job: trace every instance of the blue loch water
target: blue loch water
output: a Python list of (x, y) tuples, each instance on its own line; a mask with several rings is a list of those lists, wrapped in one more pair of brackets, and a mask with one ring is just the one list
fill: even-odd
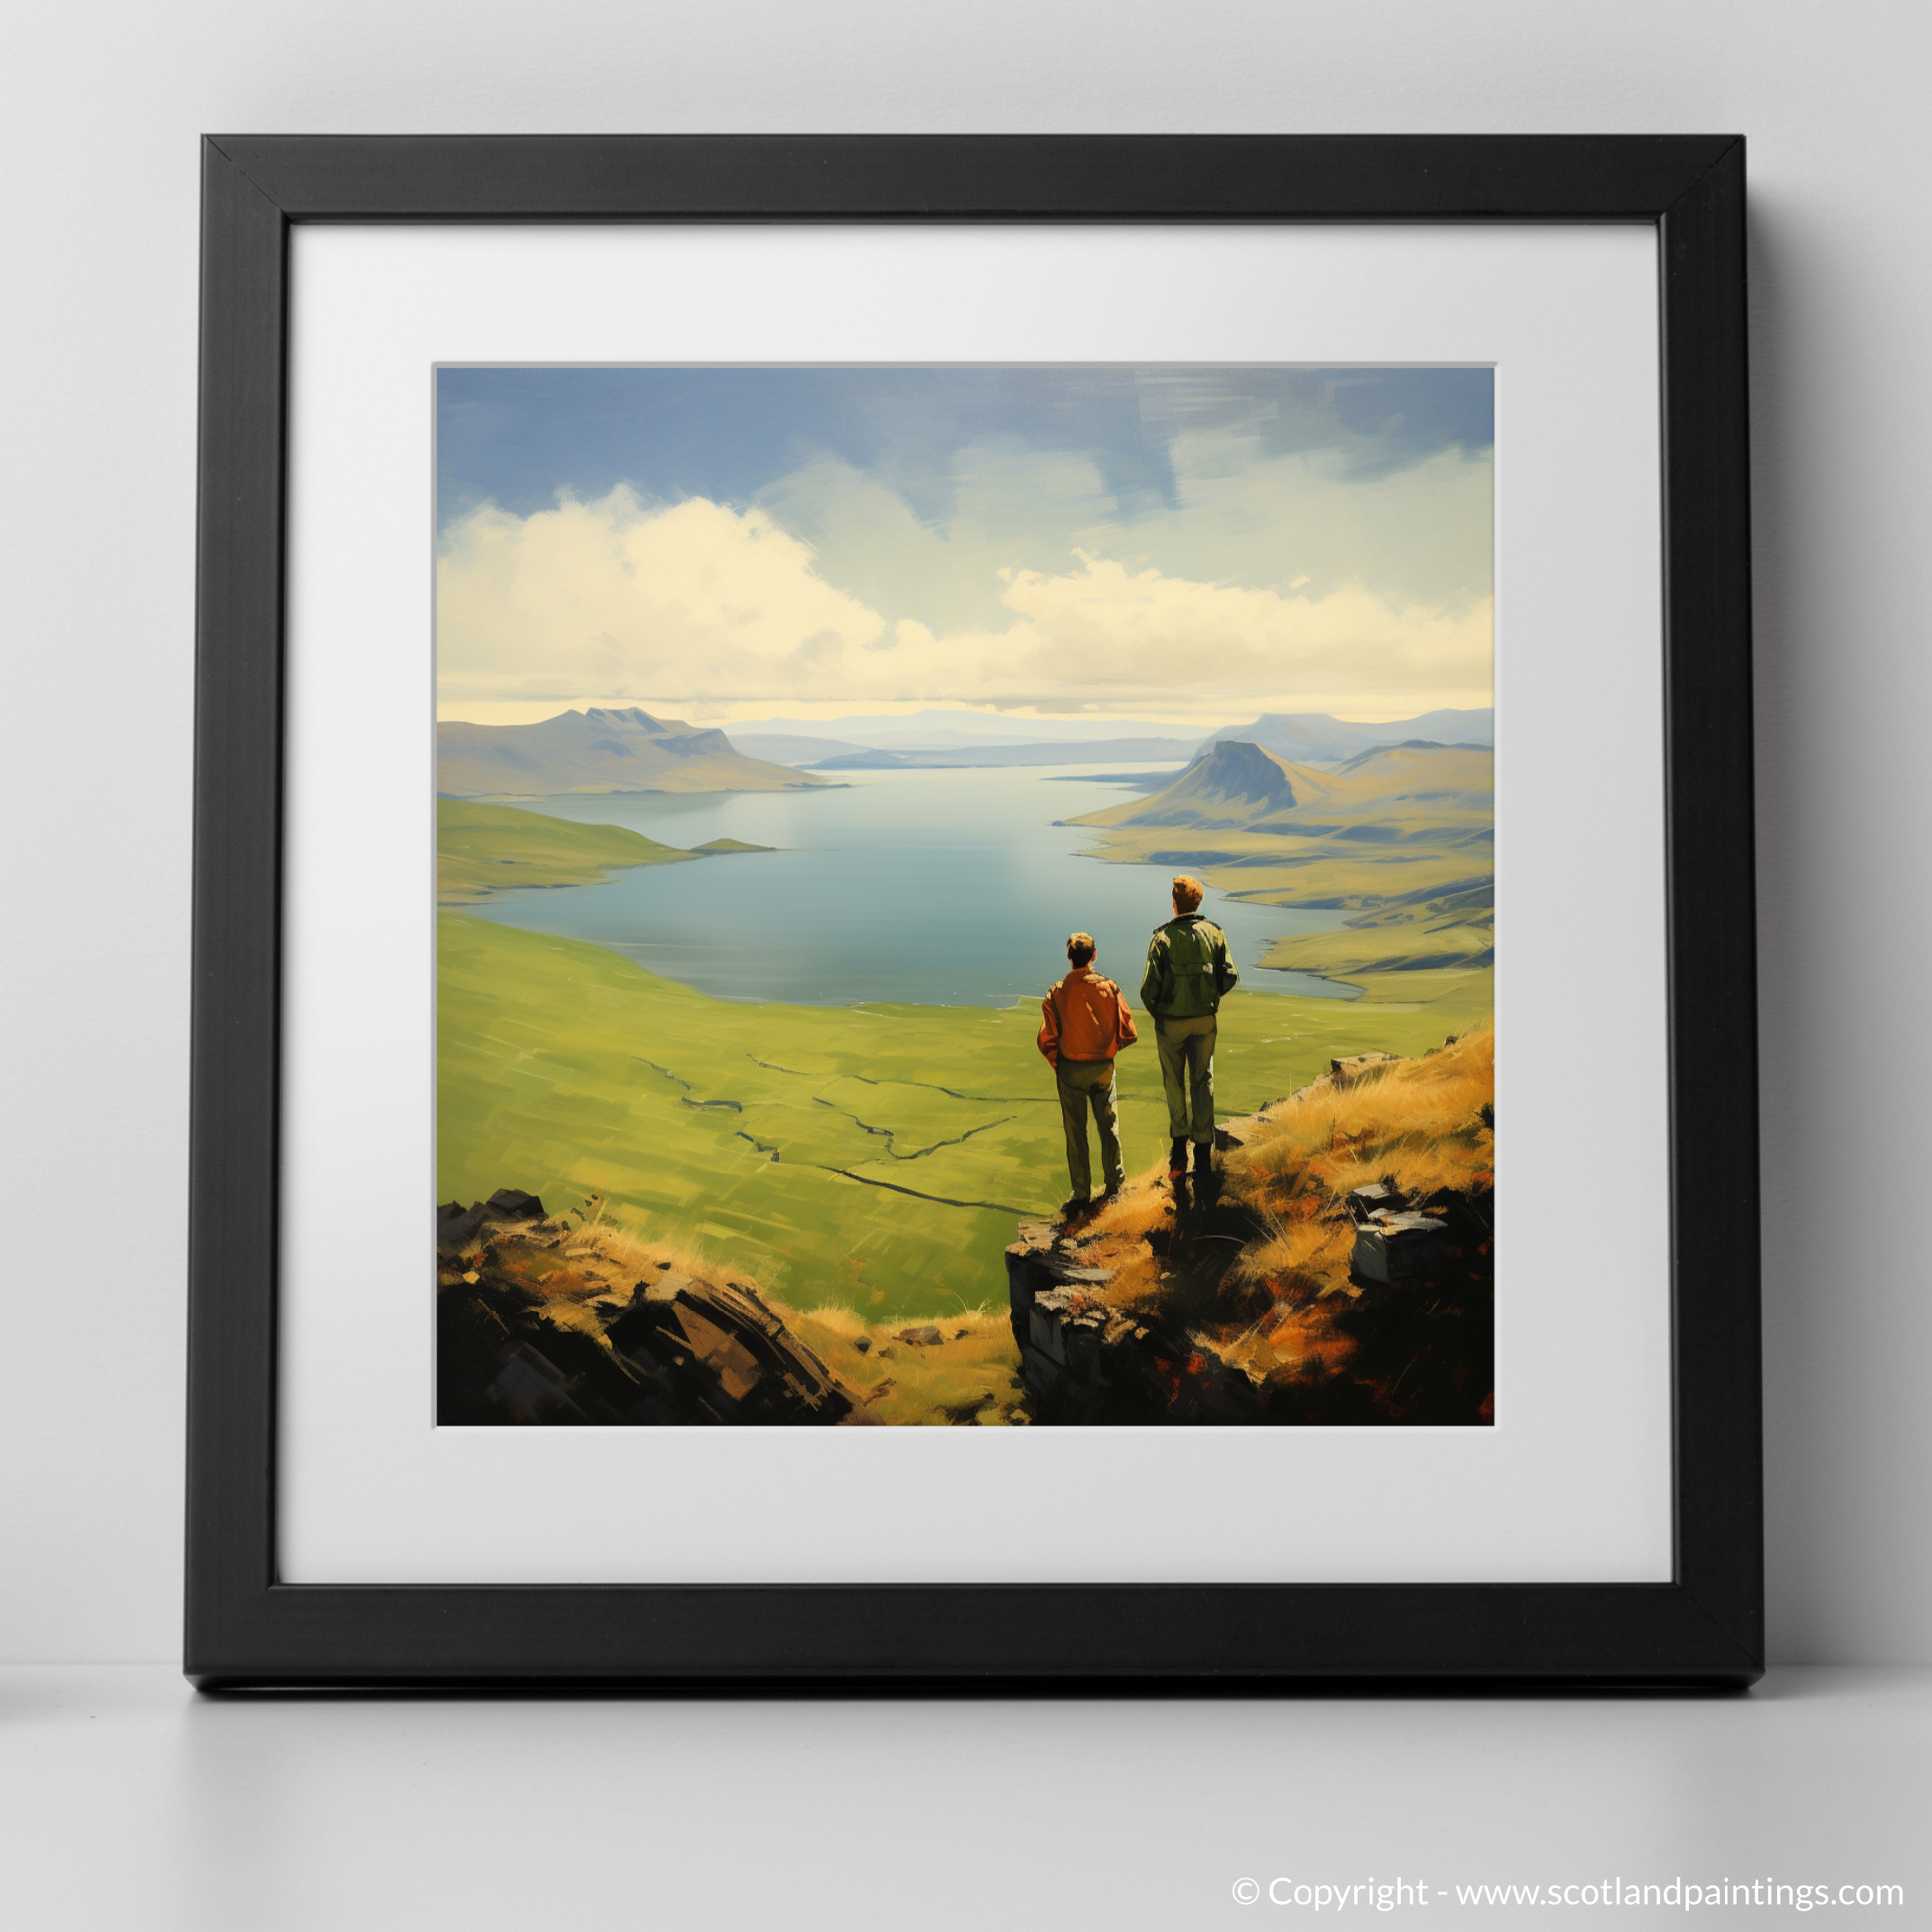
[[(1093, 856), (1093, 832), (1054, 823), (1137, 795), (1080, 767), (855, 772), (849, 785), (814, 792), (586, 795), (534, 801), (531, 809), (581, 822), (619, 824), (679, 848), (728, 837), (779, 850), (621, 872), (600, 885), (508, 892), (470, 908), (483, 918), (596, 943), (720, 998), (821, 1005), (873, 1002), (1003, 1006), (1039, 993), (1065, 970), (1065, 936), (1079, 928), (1096, 936), (1100, 966), (1136, 999), (1150, 930), (1168, 916), (1172, 866), (1112, 865)], [(1204, 910), (1225, 926), (1246, 986), (1276, 992), (1354, 998), (1354, 990), (1306, 974), (1260, 968), (1260, 954), (1273, 937), (1337, 928), (1340, 914), (1251, 906), (1210, 890)]]

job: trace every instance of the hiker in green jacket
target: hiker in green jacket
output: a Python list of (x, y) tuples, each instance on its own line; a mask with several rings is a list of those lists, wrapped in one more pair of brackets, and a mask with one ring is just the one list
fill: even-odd
[(1218, 1004), (1238, 981), (1222, 927), (1198, 913), (1205, 890), (1199, 881), (1183, 874), (1173, 879), (1173, 919), (1153, 931), (1141, 995), (1142, 1007), (1155, 1018), (1157, 1050), (1169, 1112), (1171, 1137), (1170, 1177), (1177, 1179), (1186, 1172), (1188, 1141), (1193, 1141), (1195, 1173), (1211, 1171), (1215, 1116), (1212, 1079)]

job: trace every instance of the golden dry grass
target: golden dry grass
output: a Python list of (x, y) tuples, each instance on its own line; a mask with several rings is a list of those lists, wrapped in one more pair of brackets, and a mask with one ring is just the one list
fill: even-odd
[[(1026, 1421), (1018, 1377), (1018, 1356), (1006, 1312), (981, 1310), (930, 1321), (867, 1323), (847, 1309), (828, 1308), (784, 1316), (793, 1333), (823, 1359), (842, 1384), (883, 1424), (992, 1426)], [(937, 1342), (904, 1339), (929, 1327), (940, 1331)]]
[(1328, 1075), (1273, 1109), (1257, 1135), (1229, 1161), (1230, 1173), (1280, 1214), (1304, 1200), (1344, 1197), (1351, 1189), (1388, 1176), (1408, 1190), (1464, 1189), (1493, 1184), (1494, 1136), (1481, 1111), (1494, 1106), (1494, 1023), (1488, 1022), (1421, 1058), (1399, 1061), (1341, 1088)]
[(1102, 1299), (1109, 1305), (1124, 1309), (1150, 1304), (1161, 1292), (1161, 1266), (1147, 1237), (1174, 1224), (1174, 1199), (1162, 1163), (1128, 1181), (1119, 1195), (1104, 1201), (1092, 1217), (1070, 1239), (1082, 1265), (1115, 1271)]
[(1259, 1131), (1229, 1162), (1229, 1180), (1263, 1221), (1267, 1234), (1242, 1252), (1224, 1284), (1222, 1302), (1250, 1316), (1245, 1325), (1217, 1338), (1220, 1352), (1258, 1379), (1286, 1371), (1340, 1368), (1355, 1344), (1337, 1328), (1337, 1316), (1358, 1291), (1349, 1274), (1355, 1234), (1346, 1199), (1352, 1189), (1384, 1180), (1417, 1194), (1494, 1187), (1494, 1036), (1492, 1021), (1417, 1059), (1399, 1060), (1341, 1086), (1329, 1075), (1271, 1111)]

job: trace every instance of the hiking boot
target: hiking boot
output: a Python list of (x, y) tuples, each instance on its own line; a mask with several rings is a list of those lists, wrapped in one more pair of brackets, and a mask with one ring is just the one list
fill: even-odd
[(1070, 1197), (1059, 1209), (1059, 1218), (1063, 1221), (1070, 1221), (1086, 1216), (1092, 1204), (1087, 1196)]
[(1175, 1180), (1186, 1173), (1188, 1143), (1185, 1138), (1175, 1138), (1171, 1144), (1169, 1171), (1169, 1177)]
[(1211, 1173), (1213, 1167), (1213, 1144), (1207, 1141), (1193, 1143), (1193, 1169), (1196, 1173)]

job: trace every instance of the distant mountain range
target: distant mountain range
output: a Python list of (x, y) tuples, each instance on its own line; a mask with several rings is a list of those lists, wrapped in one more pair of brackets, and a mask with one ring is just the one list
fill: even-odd
[(1297, 762), (1337, 763), (1370, 747), (1419, 740), (1445, 745), (1494, 746), (1494, 707), (1477, 709), (1440, 709), (1408, 719), (1375, 723), (1342, 721), (1325, 714), (1263, 714), (1251, 723), (1211, 733), (1197, 748), (1204, 751), (1220, 741), (1245, 740)]
[[(1134, 717), (1098, 720), (1075, 717), (1052, 719), (1003, 716), (997, 713), (932, 707), (902, 714), (855, 714), (814, 721), (777, 717), (739, 720), (728, 727), (735, 743), (748, 750), (778, 738), (811, 740), (825, 747), (814, 756), (831, 756), (838, 751), (877, 747), (895, 750), (922, 750), (1033, 742), (1057, 743), (1166, 735), (1175, 730), (1172, 722)], [(1181, 729), (1189, 748), (1198, 741)], [(770, 751), (759, 751), (758, 756), (772, 757)]]
[(1129, 761), (1181, 762), (1190, 757), (1193, 749), (1187, 740), (1148, 738), (994, 745), (965, 744), (941, 748), (904, 750), (861, 747), (818, 759), (810, 768), (821, 771), (908, 768), (974, 768)]
[(637, 707), (618, 709), (593, 707), (522, 726), (491, 726), (448, 721), (438, 725), (438, 793), (450, 797), (519, 797), (608, 792), (770, 791), (814, 788), (828, 781), (742, 754), (722, 731), (654, 717)]
[[(1487, 748), (1493, 741), (1493, 709), (1442, 710), (1379, 724), (1343, 721), (1324, 714), (1264, 714), (1249, 725), (1226, 728), (1201, 741), (1166, 736), (1033, 736), (1035, 720), (1011, 724), (1014, 739), (986, 738), (1001, 721), (939, 710), (898, 717), (832, 720), (832, 732), (770, 730), (794, 720), (759, 721), (766, 728), (736, 734), (656, 717), (635, 706), (568, 711), (534, 724), (500, 727), (449, 721), (438, 726), (438, 791), (454, 797), (524, 797), (603, 792), (761, 791), (810, 788), (846, 771), (1184, 762), (1227, 743), (1240, 743), (1298, 765), (1335, 768), (1377, 747), (1413, 741)], [(960, 730), (947, 721), (970, 718), (974, 729)], [(835, 735), (840, 727), (863, 734), (862, 740)], [(1068, 721), (1071, 732), (1094, 730)]]
[(1035, 720), (1008, 725), (1009, 739), (997, 736), (999, 720), (974, 720), (980, 731), (961, 731), (945, 723), (961, 715), (933, 710), (897, 719), (856, 717), (833, 721), (826, 735), (790, 730), (791, 720), (768, 720), (759, 730), (734, 732), (734, 741), (747, 755), (788, 765), (825, 770), (889, 769), (903, 765), (976, 767), (1057, 763), (1185, 761), (1219, 742), (1238, 740), (1253, 743), (1296, 762), (1334, 765), (1374, 746), (1421, 740), (1444, 744), (1493, 746), (1494, 709), (1439, 709), (1412, 718), (1376, 723), (1340, 720), (1326, 714), (1264, 714), (1248, 724), (1228, 727), (1199, 740), (1157, 735), (1105, 738), (1073, 734), (1094, 729), (1068, 723), (1057, 736), (1040, 738)]
[(868, 749), (852, 741), (830, 737), (734, 730), (732, 743), (746, 756), (783, 765), (802, 766), (832, 756)]

